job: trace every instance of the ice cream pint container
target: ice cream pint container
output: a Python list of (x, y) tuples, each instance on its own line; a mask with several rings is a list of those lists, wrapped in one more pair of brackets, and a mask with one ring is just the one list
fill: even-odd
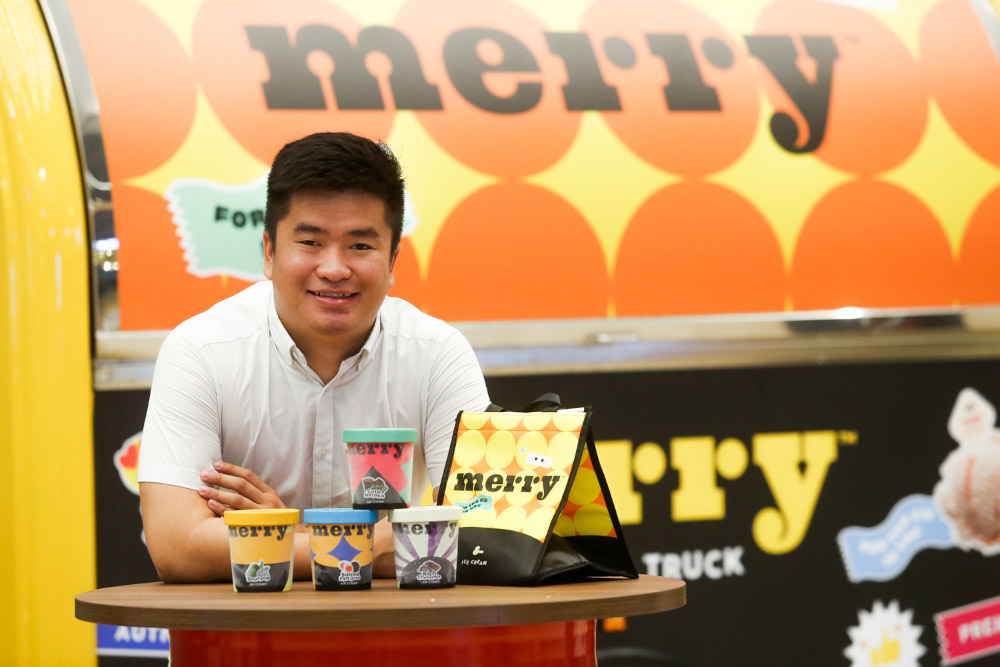
[(260, 509), (256, 510), (229, 510), (224, 513), (224, 521), (228, 529), (232, 572), (234, 589), (238, 592), (261, 592), (288, 591), (292, 588), (295, 526), (299, 520), (299, 511), (295, 509)]
[(305, 509), (303, 515), (309, 537), (312, 560), (312, 577), (315, 590), (328, 591), (370, 589), (372, 578), (374, 525), (378, 518), (377, 512), (370, 510), (358, 510), (342, 508)]
[(411, 495), (411, 479), (413, 460), (413, 447), (417, 437), (417, 430), (410, 428), (367, 428), (363, 429), (345, 429), (343, 437), (349, 459), (353, 509), (385, 510), (408, 507)]
[(407, 509), (392, 510), (387, 515), (392, 524), (397, 582), (399, 588), (421, 589), (454, 587), (456, 583), (456, 572), (459, 522), (463, 509), (459, 506), (420, 506)]

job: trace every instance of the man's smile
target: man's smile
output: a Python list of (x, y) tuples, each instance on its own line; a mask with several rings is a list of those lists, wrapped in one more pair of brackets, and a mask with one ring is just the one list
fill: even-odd
[(325, 291), (321, 292), (319, 291), (307, 290), (310, 295), (326, 299), (345, 299), (357, 296), (358, 292), (341, 292)]

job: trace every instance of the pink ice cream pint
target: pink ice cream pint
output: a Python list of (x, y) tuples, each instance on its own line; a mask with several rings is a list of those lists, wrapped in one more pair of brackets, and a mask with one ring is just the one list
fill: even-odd
[(428, 506), (391, 511), (388, 516), (393, 528), (397, 583), (399, 588), (438, 588), (453, 587), (456, 583), (456, 565), (458, 542), (458, 522), (462, 514), (462, 508), (455, 506), (440, 507)]
[(411, 493), (411, 479), (413, 460), (413, 444), (417, 438), (417, 429), (397, 428), (371, 428), (367, 429), (344, 429), (344, 441), (349, 460), (352, 491), (352, 504), (354, 509), (392, 509), (408, 507)]

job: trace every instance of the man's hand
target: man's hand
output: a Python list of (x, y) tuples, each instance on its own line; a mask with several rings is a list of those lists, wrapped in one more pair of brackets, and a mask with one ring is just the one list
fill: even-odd
[(249, 509), (282, 509), (286, 507), (276, 492), (266, 484), (251, 470), (217, 460), (214, 464), (214, 470), (203, 470), (199, 478), (204, 482), (221, 488), (201, 487), (198, 494), (206, 500), (209, 508), (220, 517), (228, 509), (240, 510)]

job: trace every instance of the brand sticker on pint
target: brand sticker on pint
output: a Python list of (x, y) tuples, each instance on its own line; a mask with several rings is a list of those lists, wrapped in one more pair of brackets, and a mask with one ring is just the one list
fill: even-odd
[(375, 477), (367, 476), (362, 479), (363, 493), (363, 497), (366, 499), (384, 500), (387, 492), (389, 488), (387, 483), (381, 477)]
[(361, 570), (361, 564), (357, 561), (341, 561), (339, 564), (340, 572), (338, 577), (338, 581), (343, 584), (354, 584), (360, 582), (362, 577)]
[(439, 583), (441, 580), (441, 565), (431, 560), (424, 561), (424, 562), (417, 567), (417, 580), (430, 583)]
[(256, 563), (251, 563), (247, 568), (245, 575), (245, 580), (247, 584), (264, 583), (268, 583), (271, 581), (270, 570), (270, 565), (264, 563), (262, 558)]

